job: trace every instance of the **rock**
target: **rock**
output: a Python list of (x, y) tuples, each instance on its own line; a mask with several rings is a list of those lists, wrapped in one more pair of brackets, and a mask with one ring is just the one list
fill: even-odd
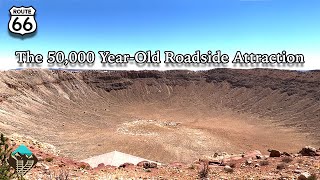
[(260, 166), (259, 162), (258, 164), (255, 164), (255, 167), (260, 167)]
[(289, 174), (285, 173), (282, 173), (281, 175), (281, 179), (292, 179)]
[(303, 148), (299, 153), (300, 154), (303, 156), (319, 156), (320, 154), (320, 153), (317, 152), (316, 148), (314, 148), (310, 146), (307, 146)]
[(99, 163), (97, 167), (100, 168), (105, 167), (105, 164), (104, 163), (100, 163), (100, 165)]
[(242, 157), (247, 158), (257, 158), (257, 156), (262, 156), (262, 154), (259, 150), (255, 150), (253, 151), (248, 152)]
[(137, 166), (140, 167), (144, 167), (144, 164), (149, 162), (147, 161), (142, 161), (138, 163)]
[(125, 163), (121, 165), (120, 164), (119, 168), (123, 168), (134, 167), (134, 164), (130, 163)]
[(209, 165), (218, 165), (222, 164), (222, 161), (218, 160), (216, 161), (209, 161)]
[(37, 168), (41, 168), (42, 166), (42, 164), (40, 163), (36, 163), (34, 167)]
[(40, 162), (44, 161), (44, 158), (41, 156), (37, 156), (38, 162)]
[(49, 172), (49, 168), (50, 169), (48, 165), (41, 163), (43, 164), (41, 164), (45, 173)]
[(38, 143), (36, 140), (32, 140), (32, 144), (35, 145), (39, 144)]
[(251, 165), (252, 163), (252, 159), (250, 158), (246, 160), (246, 165)]
[(271, 150), (270, 153), (270, 157), (280, 157), (281, 156), (281, 152), (277, 150)]
[(150, 168), (157, 168), (157, 163), (151, 162), (150, 164)]
[(287, 168), (287, 164), (283, 163), (281, 163), (277, 165), (276, 169), (279, 170), (283, 170)]
[(142, 167), (146, 169), (151, 168), (157, 168), (157, 164), (152, 162), (146, 161), (141, 161), (143, 162), (139, 162), (137, 165), (137, 166)]
[(230, 157), (222, 159), (222, 160), (220, 165), (225, 165), (231, 162), (235, 162), (240, 160), (243, 159), (241, 156), (236, 157), (238, 156), (233, 156), (235, 157)]
[(226, 152), (222, 152), (221, 155), (222, 156), (228, 156), (230, 155)]
[(281, 153), (286, 156), (292, 157), (290, 156), (292, 155), (286, 152)]
[(76, 163), (76, 166), (77, 164), (79, 168), (84, 169), (90, 169), (90, 165), (88, 163), (80, 162), (81, 163)]
[(300, 174), (303, 172), (301, 170), (297, 169), (293, 171), (295, 172), (293, 173)]
[(16, 146), (17, 145), (16, 142), (12, 141), (11, 144), (11, 146)]
[(224, 168), (225, 172), (232, 173), (233, 172), (233, 168), (229, 167), (231, 166), (226, 165)]
[(150, 168), (150, 162), (146, 162), (143, 164), (143, 168), (147, 169)]
[(309, 172), (305, 172), (301, 173), (301, 174), (298, 178), (298, 180), (306, 180), (311, 176)]
[(204, 163), (208, 163), (210, 165), (217, 165), (221, 164), (222, 161), (221, 158), (215, 157), (205, 157), (203, 158), (202, 158), (195, 162), (193, 162), (199, 164)]
[(237, 161), (243, 159), (243, 157), (239, 156), (234, 156), (229, 159), (232, 161)]

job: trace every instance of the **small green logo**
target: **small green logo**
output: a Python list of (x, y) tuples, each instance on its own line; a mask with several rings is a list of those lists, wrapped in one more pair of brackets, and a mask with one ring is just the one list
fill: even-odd
[(18, 175), (22, 176), (24, 175), (31, 170), (34, 165), (38, 162), (38, 159), (36, 157), (25, 145), (21, 144), (15, 151), (13, 151), (9, 157), (8, 162), (11, 167), (13, 167)]

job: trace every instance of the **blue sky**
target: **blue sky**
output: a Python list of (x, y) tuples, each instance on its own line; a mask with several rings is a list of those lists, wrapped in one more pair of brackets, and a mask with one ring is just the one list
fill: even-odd
[[(36, 0), (0, 0), (0, 55), (11, 54), (17, 50), (29, 50), (42, 53), (51, 50), (62, 50), (66, 51), (77, 50), (110, 50), (118, 53), (122, 52), (133, 53), (138, 50), (173, 50), (179, 52), (192, 53), (196, 50), (221, 50), (225, 52), (232, 52), (238, 50), (254, 51), (258, 53), (267, 52), (278, 52), (283, 50), (294, 51), (301, 53), (319, 53), (320, 47), (320, 0), (257, 0), (169, 0), (115, 0), (111, 1), (101, 0), (82, 1), (78, 0), (56, 0), (52, 1)], [(22, 40), (8, 36), (7, 25), (9, 18), (9, 9), (13, 6), (34, 6), (37, 10), (38, 33), (34, 37)]]

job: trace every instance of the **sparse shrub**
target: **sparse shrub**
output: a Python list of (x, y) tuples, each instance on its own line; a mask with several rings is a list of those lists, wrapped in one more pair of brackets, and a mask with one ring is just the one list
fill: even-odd
[(86, 164), (81, 164), (80, 167), (80, 169), (88, 169), (86, 170), (90, 169), (90, 166)]
[(53, 161), (53, 157), (48, 157), (44, 159), (46, 160), (44, 161), (48, 162), (52, 162)]
[(8, 139), (2, 133), (0, 136), (0, 180), (9, 180), (13, 179), (24, 180), (24, 178), (14, 173), (13, 169), (9, 166), (8, 161), (7, 161), (13, 149), (9, 148)]
[(316, 174), (313, 174), (306, 179), (308, 180), (317, 180), (318, 179)]
[(200, 179), (203, 179), (208, 178), (209, 172), (209, 163), (207, 162), (203, 162), (203, 166), (199, 172), (198, 174)]
[(63, 170), (62, 169), (58, 175), (57, 177), (56, 175), (56, 180), (68, 180), (69, 178), (69, 173), (67, 171)]
[(290, 157), (283, 157), (282, 160), (282, 162), (287, 163), (289, 163), (293, 161), (294, 160)]
[(69, 172), (65, 170), (61, 170), (59, 171), (52, 171), (52, 172), (50, 171), (45, 174), (45, 177), (47, 177), (43, 179), (52, 180), (67, 180), (71, 179), (69, 177)]
[(267, 160), (263, 160), (259, 162), (260, 167), (261, 166), (265, 166), (269, 165), (269, 161)]
[(10, 167), (7, 161), (12, 149), (10, 148), (7, 142), (7, 138), (2, 134), (1, 133), (0, 142), (0, 179), (3, 180), (9, 180), (13, 178), (14, 175), (11, 170), (10, 172)]
[(230, 166), (232, 168), (236, 168), (236, 163), (230, 163), (229, 167)]
[(286, 164), (285, 163), (282, 163), (278, 164), (276, 168), (279, 170), (282, 170), (286, 168)]
[(305, 162), (301, 159), (299, 159), (298, 158), (297, 163), (302, 164)]
[(192, 164), (187, 168), (193, 170), (195, 169), (195, 165), (193, 164)]

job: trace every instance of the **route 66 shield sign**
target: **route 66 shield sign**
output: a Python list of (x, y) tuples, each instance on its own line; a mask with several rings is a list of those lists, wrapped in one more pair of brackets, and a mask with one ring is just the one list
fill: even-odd
[(9, 10), (10, 14), (10, 19), (8, 25), (9, 31), (15, 34), (26, 35), (24, 34), (29, 34), (35, 32), (37, 29), (37, 23), (35, 19), (35, 15), (36, 11), (32, 6), (28, 7), (23, 7), (25, 6), (20, 7), (16, 7), (14, 6)]

